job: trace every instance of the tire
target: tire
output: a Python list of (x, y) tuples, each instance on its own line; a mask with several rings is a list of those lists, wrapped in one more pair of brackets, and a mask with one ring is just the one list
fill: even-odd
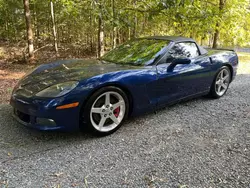
[(84, 108), (82, 116), (84, 121), (83, 126), (86, 126), (88, 131), (98, 136), (105, 136), (113, 133), (120, 128), (125, 119), (128, 117), (129, 107), (129, 101), (127, 96), (120, 88), (112, 86), (108, 86), (100, 89), (93, 94), (88, 100)]
[(223, 66), (218, 72), (215, 77), (210, 89), (210, 96), (213, 98), (217, 99), (223, 96), (227, 92), (231, 79), (231, 73), (230, 69), (226, 66)]

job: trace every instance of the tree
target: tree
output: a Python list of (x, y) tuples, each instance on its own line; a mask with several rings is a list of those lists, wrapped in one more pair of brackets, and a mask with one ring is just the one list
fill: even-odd
[(116, 48), (117, 42), (117, 28), (115, 24), (115, 0), (111, 0), (112, 2), (112, 48)]
[(57, 54), (58, 52), (58, 48), (57, 39), (57, 35), (55, 21), (54, 12), (54, 8), (53, 1), (52, 0), (50, 1), (51, 13), (52, 25), (53, 31), (54, 43), (54, 47)]
[(97, 54), (98, 58), (102, 56), (102, 54), (103, 56), (105, 51), (104, 47), (105, 43), (104, 45), (104, 25), (102, 9), (103, 8), (101, 2), (97, 2), (98, 10), (99, 8), (98, 19), (98, 50)]
[[(18, 43), (22, 44), (25, 35), (27, 35), (30, 59), (34, 59), (34, 48), (39, 49), (53, 42), (55, 51), (59, 50), (57, 46), (60, 43), (63, 55), (63, 50), (67, 50), (75, 56), (102, 54), (107, 51), (128, 40), (135, 37), (141, 37), (153, 35), (179, 35), (188, 37), (192, 37), (205, 46), (217, 47), (218, 45), (225, 46), (250, 46), (250, 11), (249, 0), (176, 0), (172, 1), (166, 0), (103, 0), (50, 0), (46, 1), (36, 0), (0, 0), (0, 40), (5, 40), (11, 43)], [(23, 10), (25, 10), (25, 20), (23, 14)], [(34, 29), (34, 35), (33, 37), (32, 28)]]
[(26, 23), (27, 36), (28, 42), (28, 48), (29, 58), (29, 62), (33, 62), (34, 58), (34, 50), (33, 39), (33, 35), (31, 19), (30, 9), (29, 4), (29, 0), (23, 0), (24, 8), (25, 17)]
[[(221, 26), (220, 22), (222, 21), (218, 20), (216, 24), (216, 28), (215, 30), (213, 44), (213, 48), (217, 48), (218, 47), (218, 43), (220, 31), (220, 24)], [(218, 18), (221, 18), (221, 15), (223, 11), (226, 1), (227, 0), (219, 0), (219, 13), (220, 17)]]

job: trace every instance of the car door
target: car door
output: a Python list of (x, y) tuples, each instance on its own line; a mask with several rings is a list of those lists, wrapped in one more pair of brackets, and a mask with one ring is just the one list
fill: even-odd
[[(193, 95), (197, 94), (206, 90), (209, 88), (207, 82), (210, 77), (210, 71), (211, 67), (209, 58), (203, 55), (201, 56), (198, 48), (195, 43), (191, 42), (182, 42), (174, 45), (172, 47), (166, 55), (157, 66), (158, 76), (158, 105), (162, 105)], [(191, 64), (178, 64), (173, 68), (169, 70), (169, 66), (173, 61), (173, 60), (179, 58), (191, 58)]]
[(179, 80), (180, 80), (179, 85), (180, 98), (184, 98), (189, 96), (201, 94), (209, 91), (211, 80), (211, 62), (209, 58), (203, 55), (204, 56), (199, 56), (193, 59), (192, 59), (191, 63), (187, 65), (183, 65), (179, 66), (177, 72), (178, 70)]

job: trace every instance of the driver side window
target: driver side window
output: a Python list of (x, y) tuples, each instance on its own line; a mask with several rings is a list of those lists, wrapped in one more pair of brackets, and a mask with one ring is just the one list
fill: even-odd
[(189, 42), (184, 42), (182, 43), (178, 43), (173, 46), (172, 49), (169, 50), (166, 60), (167, 63), (171, 63), (174, 59), (179, 58), (194, 58), (200, 55), (199, 51), (195, 43)]

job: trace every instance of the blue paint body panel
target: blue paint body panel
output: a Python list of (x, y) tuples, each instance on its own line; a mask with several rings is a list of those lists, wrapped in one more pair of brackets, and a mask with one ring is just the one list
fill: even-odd
[[(103, 87), (111, 85), (117, 86), (126, 91), (132, 102), (131, 115), (135, 116), (155, 109), (180, 100), (194, 96), (208, 94), (212, 83), (218, 70), (225, 65), (229, 67), (232, 71), (232, 80), (234, 79), (237, 71), (238, 58), (235, 52), (229, 51), (224, 51), (212, 50), (207, 53), (199, 56), (192, 60), (190, 64), (182, 64), (178, 65), (172, 70), (168, 70), (169, 64), (165, 63), (158, 63), (142, 66), (120, 65), (121, 64), (104, 63), (98, 60), (65, 60), (43, 65), (39, 67), (21, 80), (14, 89), (10, 102), (13, 107), (22, 113), (29, 115), (30, 119), (28, 123), (20, 121), (27, 126), (41, 130), (58, 130), (69, 131), (78, 130), (81, 124), (79, 119), (87, 99), (96, 91)], [(79, 81), (77, 87), (67, 94), (61, 97), (53, 98), (43, 98), (34, 96), (36, 93), (54, 84), (73, 80)], [(56, 126), (39, 125), (36, 120), (37, 117), (55, 120)], [(55, 107), (75, 102), (81, 103), (78, 107), (60, 110)]]

